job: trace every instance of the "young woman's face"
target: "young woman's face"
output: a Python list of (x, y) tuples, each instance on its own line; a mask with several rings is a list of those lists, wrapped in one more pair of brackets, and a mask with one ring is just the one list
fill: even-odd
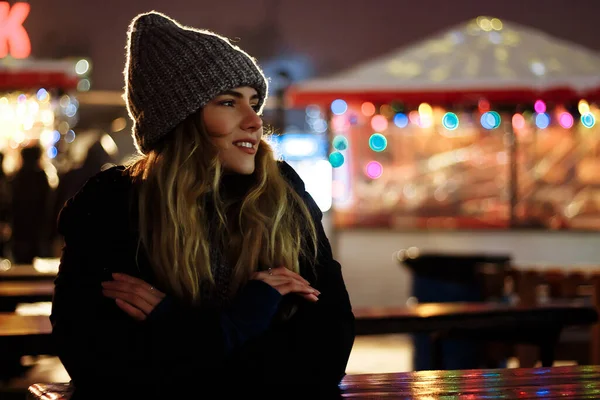
[(257, 114), (259, 98), (256, 90), (250, 87), (239, 87), (226, 92), (214, 98), (203, 108), (202, 115), (204, 124), (213, 141), (220, 149), (219, 156), (226, 170), (230, 172), (247, 175), (252, 174), (255, 168), (255, 157), (263, 132), (263, 125), (261, 117)]

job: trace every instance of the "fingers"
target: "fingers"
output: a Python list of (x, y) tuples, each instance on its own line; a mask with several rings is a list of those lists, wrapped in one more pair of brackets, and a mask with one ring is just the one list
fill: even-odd
[(137, 308), (122, 300), (118, 298), (114, 300), (119, 308), (120, 308), (135, 319), (141, 321), (145, 320), (146, 318), (146, 314)]
[(126, 274), (120, 273), (113, 273), (112, 276), (115, 281), (119, 281), (126, 282), (131, 284), (140, 286), (148, 291), (153, 293), (162, 299), (166, 295), (143, 280)]
[(117, 300), (117, 299), (128, 303), (141, 311), (146, 315), (150, 314), (156, 305), (152, 305), (140, 297), (130, 292), (126, 292), (108, 289), (103, 289), (103, 294), (107, 297)]
[(288, 269), (283, 266), (279, 266), (281, 267), (273, 268), (271, 271), (273, 275), (277, 275), (284, 276), (292, 277), (301, 281), (306, 285), (310, 285), (310, 283), (300, 275)]
[(285, 295), (291, 293), (297, 294), (309, 301), (313, 302), (318, 301), (319, 291), (311, 287), (309, 282), (298, 274), (284, 267), (278, 267), (269, 270), (255, 273), (253, 279), (261, 280), (278, 290), (281, 295)]
[(310, 294), (300, 294), (298, 295), (309, 301), (314, 302), (316, 302), (320, 299), (316, 296), (318, 295)]
[(115, 273), (112, 277), (116, 280), (102, 282), (103, 294), (107, 297), (114, 299), (119, 307), (128, 314), (139, 320), (143, 317), (144, 320), (165, 296), (165, 294), (154, 288), (146, 282), (140, 279), (125, 274)]
[(307, 294), (311, 294), (316, 295), (317, 293), (316, 289), (306, 285), (293, 279), (288, 280), (290, 281), (280, 284), (274, 286), (274, 288), (278, 290), (283, 296), (290, 293)]

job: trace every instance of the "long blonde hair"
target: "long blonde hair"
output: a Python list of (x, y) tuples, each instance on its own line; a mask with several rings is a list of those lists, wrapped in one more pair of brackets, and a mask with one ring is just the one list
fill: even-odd
[[(255, 172), (245, 180), (246, 184), (237, 195), (231, 195), (223, 183), (224, 169), (219, 160), (218, 149), (212, 142), (198, 115), (193, 115), (178, 125), (156, 149), (132, 162), (128, 168), (139, 189), (138, 211), (140, 239), (156, 275), (167, 291), (188, 303), (200, 303), (201, 283), (207, 281), (214, 285), (211, 269), (211, 236), (219, 238), (223, 256), (233, 267), (228, 294), (232, 297), (252, 276), (255, 271), (283, 265), (295, 272), (299, 272), (301, 257), (312, 264), (316, 260), (317, 246), (316, 230), (308, 209), (302, 199), (281, 175), (271, 147), (264, 139), (260, 141), (255, 159)], [(207, 207), (211, 202), (214, 208), (212, 223)]]

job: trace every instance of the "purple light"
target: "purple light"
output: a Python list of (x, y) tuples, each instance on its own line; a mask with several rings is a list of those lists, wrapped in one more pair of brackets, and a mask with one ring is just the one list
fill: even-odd
[(535, 108), (536, 113), (541, 114), (546, 112), (546, 104), (541, 100), (537, 100), (534, 105), (534, 110)]
[(559, 123), (563, 128), (568, 129), (572, 127), (574, 123), (574, 119), (572, 115), (568, 112), (564, 112), (560, 114), (559, 119)]
[(366, 169), (366, 173), (369, 178), (374, 179), (380, 178), (383, 172), (383, 168), (382, 165), (378, 162), (374, 161), (372, 161), (367, 164)]

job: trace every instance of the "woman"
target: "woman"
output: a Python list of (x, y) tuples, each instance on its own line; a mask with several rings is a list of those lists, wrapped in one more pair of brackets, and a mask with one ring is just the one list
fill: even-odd
[(96, 394), (103, 388), (115, 395), (124, 384), (138, 396), (188, 389), (193, 392), (226, 383), (219, 388), (289, 385), (336, 385), (342, 379), (354, 338), (353, 315), (339, 264), (334, 260), (320, 220), (323, 215), (290, 165), (275, 160), (271, 149), (264, 139), (260, 114), (267, 95), (267, 81), (253, 59), (226, 39), (209, 32), (183, 27), (162, 14), (152, 12), (135, 17), (128, 32), (128, 59), (125, 73), (127, 107), (134, 122), (133, 137), (141, 156), (126, 167), (114, 167), (95, 176), (61, 210), (58, 227), (65, 240), (51, 318), (59, 355), (77, 390)]

